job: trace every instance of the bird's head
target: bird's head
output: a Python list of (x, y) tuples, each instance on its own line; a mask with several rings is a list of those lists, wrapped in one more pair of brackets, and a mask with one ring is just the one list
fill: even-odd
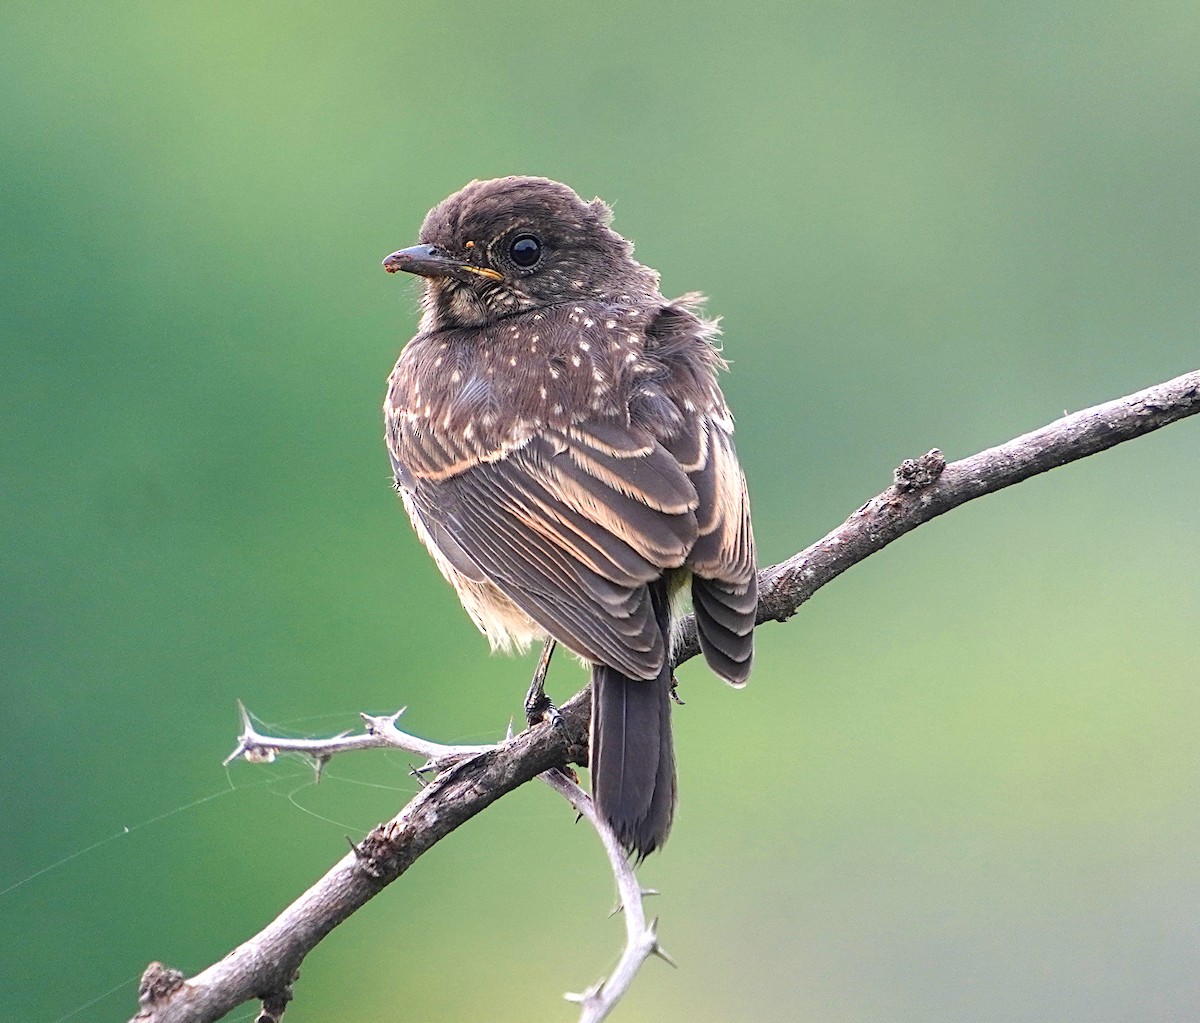
[(570, 187), (541, 177), (509, 177), (473, 182), (435, 206), (424, 219), (419, 244), (390, 254), (382, 263), (387, 272), (407, 271), (425, 277), (426, 330), (485, 325), (507, 316), (560, 304), (606, 297), (633, 302), (657, 293), (658, 276), (633, 260), (633, 246), (610, 228), (611, 209), (599, 199), (586, 203)]

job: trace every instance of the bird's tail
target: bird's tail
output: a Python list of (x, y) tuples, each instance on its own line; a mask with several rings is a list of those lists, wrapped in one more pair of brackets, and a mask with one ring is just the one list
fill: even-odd
[[(592, 666), (592, 724), (590, 758), (593, 799), (623, 846), (640, 859), (664, 844), (670, 829), (676, 802), (676, 779), (671, 724), (671, 664), (667, 655), (657, 679), (633, 679), (606, 665)], [(664, 585), (660, 581), (651, 588), (656, 617), (664, 637), (664, 649), (669, 650), (670, 613)]]

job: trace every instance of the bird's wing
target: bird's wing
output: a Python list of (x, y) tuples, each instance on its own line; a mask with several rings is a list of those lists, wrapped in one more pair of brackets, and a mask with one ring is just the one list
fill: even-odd
[(667, 652), (644, 584), (687, 562), (698, 537), (696, 488), (670, 451), (646, 432), (617, 417), (599, 418), (559, 428), (546, 426), (500, 450), (481, 451), (467, 441), (417, 426), (388, 432), (397, 476), (426, 522), (435, 522), (457, 548), (452, 557), (469, 559), (479, 572), (551, 635), (586, 658), (613, 666), (633, 678), (656, 678)]
[(723, 406), (690, 418), (668, 442), (672, 454), (697, 491), (697, 540), (686, 562), (692, 570), (692, 601), (702, 650), (712, 670), (734, 685), (743, 685), (750, 673), (757, 602), (756, 556), (745, 480), (733, 444), (731, 419)]

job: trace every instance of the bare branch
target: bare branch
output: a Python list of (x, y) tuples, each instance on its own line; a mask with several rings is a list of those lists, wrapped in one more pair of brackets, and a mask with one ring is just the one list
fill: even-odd
[[(321, 741), (265, 739), (254, 734), (247, 717), (236, 754), (262, 759), (272, 750), (293, 749), (320, 759), (347, 749), (399, 746), (443, 764), (446, 749), (456, 761), (389, 821), (379, 826), (265, 929), (191, 980), (157, 962), (147, 969), (140, 992), (137, 1023), (209, 1023), (250, 999), (263, 999), (268, 1020), (278, 1018), (302, 960), (323, 937), (408, 868), (426, 850), (504, 794), (550, 769), (586, 760), (590, 694), (586, 688), (562, 706), (562, 728), (539, 725), (494, 747), (412, 747), (395, 740), (395, 718), (367, 718), (367, 734)], [(1079, 412), (997, 447), (948, 465), (937, 450), (901, 466), (895, 472), (895, 482), (825, 537), (784, 562), (761, 570), (758, 621), (786, 620), (823, 585), (912, 529), (959, 505), (1200, 412), (1200, 370), (1120, 399)], [(585, 1015), (591, 1002), (609, 1008), (631, 955), (632, 937), (612, 978), (582, 995)], [(678, 664), (699, 652), (692, 622), (674, 656)], [(635, 926), (642, 945), (653, 933), (642, 916)]]
[[(1200, 374), (1200, 369), (1125, 397), (1070, 414), (1042, 428), (948, 465), (936, 449), (895, 469), (893, 485), (858, 509), (843, 523), (820, 540), (785, 561), (759, 571), (758, 623), (787, 620), (820, 588), (851, 567), (922, 524), (973, 499), (978, 498), (1163, 427), (1200, 412)], [(700, 653), (693, 620), (683, 628), (675, 655), (679, 664)]]
[(629, 987), (641, 966), (653, 954), (674, 965), (659, 944), (656, 932), (657, 920), (647, 925), (643, 903), (644, 892), (626, 855), (611, 828), (598, 814), (591, 797), (561, 771), (551, 771), (540, 776), (544, 781), (570, 801), (577, 811), (593, 825), (600, 837), (614, 874), (626, 926), (626, 946), (612, 974), (581, 993), (566, 995), (567, 999), (582, 1005), (580, 1023), (597, 1023), (606, 1018)]
[[(288, 991), (305, 956), (334, 928), (405, 871), (426, 850), (499, 797), (545, 771), (585, 757), (588, 703), (584, 692), (562, 707), (566, 730), (544, 725), (519, 734), (499, 746), (468, 757), (440, 774), (391, 820), (378, 826), (267, 927), (212, 966), (188, 980), (166, 984), (143, 983), (140, 1012), (133, 1019), (139, 1023), (210, 1023), (250, 999), (271, 1000), (273, 1005)], [(175, 976), (175, 972), (153, 963), (154, 977)]]
[[(611, 865), (618, 890), (619, 906), (626, 920), (626, 946), (613, 974), (581, 994), (567, 994), (568, 999), (582, 1004), (581, 1023), (598, 1023), (609, 1014), (631, 983), (644, 961), (655, 953), (670, 962), (658, 943), (654, 922), (647, 927), (642, 899), (644, 894), (630, 861), (610, 827), (597, 813), (590, 796), (561, 770), (551, 769), (538, 777), (560, 794), (596, 829)], [(279, 751), (299, 752), (322, 763), (335, 754), (359, 749), (396, 748), (428, 758), (424, 769), (450, 765), (468, 756), (493, 750), (495, 746), (456, 746), (433, 743), (397, 729), (396, 722), (406, 708), (385, 716), (361, 715), (366, 723), (366, 732), (355, 736), (340, 735), (326, 739), (297, 739), (265, 736), (255, 730), (245, 705), (238, 703), (243, 729), (236, 747), (225, 762), (241, 757), (254, 762), (270, 762)], [(363, 857), (362, 848), (351, 844), (356, 856)], [(164, 968), (155, 963), (155, 982)], [(177, 985), (184, 979), (179, 975), (173, 978)]]
[[(670, 961), (659, 945), (654, 922), (647, 927), (642, 899), (644, 894), (630, 861), (610, 827), (597, 813), (590, 796), (561, 770), (551, 769), (538, 777), (560, 794), (596, 829), (611, 865), (626, 926), (626, 946), (612, 975), (580, 994), (567, 994), (568, 999), (582, 1004), (581, 1023), (598, 1023), (611, 1012), (646, 959), (655, 953)], [(322, 763), (335, 754), (361, 749), (396, 748), (428, 758), (423, 770), (452, 765), (466, 757), (493, 750), (496, 746), (457, 746), (434, 743), (397, 729), (396, 722), (406, 708), (389, 715), (376, 716), (361, 714), (367, 726), (364, 734), (351, 736), (344, 734), (325, 739), (299, 739), (265, 736), (256, 730), (244, 704), (237, 702), (243, 728), (236, 747), (224, 763), (243, 757), (252, 762), (270, 762), (278, 752), (298, 752)], [(172, 980), (177, 987), (183, 980), (183, 976), (156, 963), (150, 982), (143, 981), (144, 987), (157, 982), (162, 975), (173, 972)], [(366, 857), (361, 846), (351, 845), (356, 858)]]
[(493, 750), (495, 745), (446, 745), (432, 742), (402, 731), (396, 727), (396, 722), (408, 708), (402, 708), (393, 714), (377, 716), (361, 714), (366, 727), (362, 734), (343, 733), (327, 739), (310, 739), (264, 736), (256, 731), (247, 710), (242, 702), (238, 701), (242, 730), (235, 748), (223, 762), (225, 766), (241, 757), (253, 763), (271, 762), (279, 752), (300, 753), (321, 762), (336, 754), (355, 750), (387, 748), (404, 750), (426, 758), (432, 768), (451, 763), (466, 757)]

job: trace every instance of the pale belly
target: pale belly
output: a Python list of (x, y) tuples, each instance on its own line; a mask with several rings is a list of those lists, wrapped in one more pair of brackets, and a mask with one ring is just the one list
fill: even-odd
[(454, 588), (464, 608), (479, 629), (487, 638), (493, 650), (525, 652), (534, 641), (543, 642), (548, 634), (522, 611), (491, 582), (473, 580), (460, 573), (436, 545), (407, 492), (401, 488), (399, 492), (417, 534), (433, 557), (442, 575)]

